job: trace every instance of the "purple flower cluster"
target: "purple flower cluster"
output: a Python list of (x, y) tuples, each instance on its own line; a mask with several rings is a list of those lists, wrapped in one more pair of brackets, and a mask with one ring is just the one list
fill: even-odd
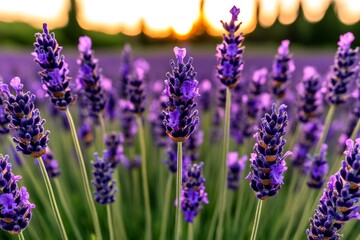
[(241, 23), (236, 24), (234, 23), (238, 20), (238, 16), (241, 10), (234, 5), (230, 11), (232, 15), (231, 21), (229, 23), (221, 21), (222, 25), (226, 32), (226, 34), (223, 34), (223, 42), (217, 46), (217, 52), (216, 56), (217, 60), (217, 76), (223, 84), (231, 89), (235, 87), (239, 82), (244, 65), (243, 59), (243, 55), (244, 47), (241, 46), (244, 39), (242, 32), (237, 35), (235, 33), (239, 30)]
[(164, 117), (163, 122), (166, 128), (166, 132), (174, 142), (182, 142), (186, 141), (196, 128), (199, 122), (198, 111), (195, 109), (196, 105), (194, 98), (199, 95), (198, 82), (196, 79), (196, 74), (192, 65), (192, 60), (191, 56), (186, 64), (183, 60), (186, 55), (186, 49), (175, 47), (174, 50), (177, 60), (177, 66), (173, 60), (170, 61), (172, 73), (168, 72), (165, 82), (165, 90), (162, 92), (169, 97), (169, 101), (167, 103), (167, 108), (163, 111)]
[(87, 36), (79, 37), (78, 49), (80, 53), (80, 57), (77, 61), (79, 68), (77, 79), (76, 78), (80, 93), (84, 95), (86, 99), (85, 103), (90, 115), (95, 121), (98, 124), (100, 115), (102, 114), (105, 108), (107, 100), (107, 95), (104, 89), (101, 84), (101, 77), (102, 79), (101, 69), (99, 68), (98, 59), (95, 58), (92, 49), (92, 43), (91, 39)]
[(254, 153), (252, 153), (250, 158), (251, 164), (250, 166), (252, 170), (246, 178), (246, 179), (250, 181), (250, 186), (255, 193), (258, 199), (264, 200), (277, 194), (283, 184), (283, 173), (287, 170), (286, 163), (284, 159), (293, 153), (287, 151), (283, 156), (282, 154), (283, 148), (286, 142), (283, 138), (285, 134), (285, 129), (288, 123), (288, 118), (286, 110), (286, 105), (282, 104), (279, 108), (278, 113), (276, 111), (276, 104), (272, 104), (272, 114), (265, 114), (264, 118), (261, 119), (260, 125), (258, 131), (254, 136), (256, 141), (254, 148)]
[(4, 101), (7, 100), (7, 95), (0, 91), (0, 134), (5, 134), (9, 133), (10, 130), (9, 127), (10, 120), (9, 120), (7, 112), (5, 110), (5, 105)]
[(195, 131), (194, 132), (188, 139), (184, 144), (184, 155), (186, 155), (192, 163), (196, 162), (199, 158), (199, 154), (198, 151), (203, 142), (203, 131), (201, 131), (200, 129)]
[(186, 222), (192, 222), (202, 208), (204, 204), (208, 204), (209, 202), (207, 196), (206, 190), (204, 184), (206, 179), (202, 175), (201, 170), (204, 163), (199, 164), (187, 165), (183, 172), (182, 186), (181, 193), (181, 208), (183, 212)]
[(31, 209), (35, 208), (35, 205), (29, 202), (30, 195), (25, 187), (21, 187), (20, 190), (17, 183), (21, 178), (21, 176), (15, 176), (12, 172), (12, 168), (11, 164), (7, 155), (4, 156), (0, 154), (0, 221), (0, 228), (5, 231), (13, 235), (17, 235), (21, 233), (28, 225), (30, 221), (32, 216)]
[(130, 44), (126, 44), (121, 54), (120, 75), (120, 79), (118, 88), (119, 90), (119, 98), (124, 99), (128, 99), (128, 87), (130, 80), (132, 74), (133, 68), (132, 49)]
[(114, 169), (111, 162), (107, 161), (106, 157), (107, 155), (106, 151), (103, 152), (104, 158), (100, 158), (97, 153), (94, 153), (95, 161), (91, 161), (94, 168), (93, 173), (94, 179), (91, 181), (95, 188), (94, 195), (95, 201), (100, 204), (107, 204), (115, 202), (115, 193), (118, 191), (115, 187), (115, 181), (113, 178)]
[(166, 108), (166, 104), (168, 100), (168, 96), (162, 95), (157, 98), (159, 99), (154, 98), (150, 106), (148, 118), (149, 121), (151, 126), (152, 136), (154, 140), (157, 147), (165, 147), (167, 144), (168, 136), (167, 136), (165, 128), (163, 124), (164, 116), (162, 113), (159, 113), (159, 109), (163, 109)]
[(272, 71), (271, 76), (273, 85), (272, 90), (273, 94), (276, 98), (281, 99), (285, 96), (287, 87), (292, 77), (292, 73), (295, 71), (295, 67), (292, 56), (289, 50), (290, 40), (283, 40), (280, 45), (274, 59), (272, 67)]
[(59, 165), (57, 161), (56, 161), (52, 152), (48, 146), (45, 153), (42, 157), (47, 173), (50, 179), (58, 176), (61, 174), (61, 170), (59, 169)]
[(229, 189), (233, 190), (237, 190), (239, 187), (240, 176), (241, 172), (245, 169), (245, 165), (247, 160), (247, 156), (245, 155), (240, 158), (238, 158), (238, 153), (236, 152), (229, 152), (227, 158), (228, 173), (227, 180), (227, 185)]
[(323, 196), (320, 198), (318, 206), (315, 212), (314, 217), (310, 219), (310, 227), (306, 232), (308, 240), (327, 239), (340, 239), (341, 235), (338, 233), (343, 227), (345, 223), (352, 219), (360, 220), (360, 216), (359, 212), (360, 208), (358, 204), (360, 196), (360, 139), (358, 138), (355, 143), (350, 139), (346, 140), (347, 149), (344, 153), (346, 158), (342, 162), (342, 167), (335, 174), (331, 176), (326, 188), (324, 189)]
[(138, 131), (137, 126), (133, 112), (134, 112), (134, 106), (129, 100), (121, 99), (119, 101), (119, 107), (121, 112), (121, 116), (120, 119), (122, 132), (124, 136), (125, 141), (124, 144), (128, 146), (132, 146), (134, 139), (134, 137)]
[(327, 145), (323, 144), (320, 150), (320, 152), (318, 156), (311, 157), (312, 159), (308, 162), (311, 162), (310, 171), (310, 177), (307, 183), (308, 186), (312, 188), (322, 188), (323, 185), (325, 181), (326, 176), (328, 172), (328, 163), (326, 158), (327, 150)]
[(300, 99), (298, 109), (299, 114), (298, 117), (299, 121), (303, 122), (303, 123), (307, 122), (312, 119), (317, 119), (322, 113), (322, 96), (320, 91), (321, 85), (320, 76), (315, 68), (311, 66), (306, 66), (303, 70), (303, 76), (302, 87), (300, 93)]
[(105, 158), (107, 162), (111, 163), (111, 167), (114, 168), (124, 161), (126, 161), (124, 153), (124, 149), (122, 145), (124, 141), (124, 138), (122, 134), (118, 134), (114, 132), (111, 133), (106, 135), (105, 137), (106, 153), (104, 153), (104, 158)]
[(43, 124), (45, 123), (45, 120), (41, 118), (39, 110), (35, 108), (34, 102), (36, 97), (29, 92), (24, 93), (22, 90), (23, 88), (20, 78), (16, 77), (10, 81), (10, 85), (15, 89), (17, 95), (13, 95), (6, 84), (0, 83), (0, 90), (7, 95), (8, 99), (5, 100), (6, 110), (9, 116), (11, 122), (9, 126), (14, 130), (14, 136), (13, 141), (17, 144), (16, 149), (24, 154), (29, 155), (35, 158), (39, 157), (45, 153), (48, 141), (49, 131), (44, 132)]
[(354, 35), (350, 32), (341, 35), (338, 44), (338, 48), (335, 56), (334, 63), (330, 69), (330, 73), (328, 85), (327, 100), (332, 104), (341, 104), (345, 102), (349, 96), (348, 95), (348, 85), (353, 83), (353, 79), (357, 77), (359, 69), (358, 54), (359, 50), (358, 46), (356, 49), (351, 49), (351, 44), (355, 39)]
[(60, 46), (55, 38), (55, 33), (49, 33), (46, 22), (43, 25), (43, 33), (35, 33), (36, 41), (34, 44), (35, 49), (32, 54), (35, 58), (35, 60), (38, 64), (43, 70), (39, 72), (43, 86), (55, 107), (60, 110), (66, 110), (69, 105), (73, 104), (76, 100), (77, 96), (72, 94), (69, 86), (69, 82), (71, 78), (68, 75), (68, 65), (65, 61), (65, 57), (61, 55), (62, 47)]

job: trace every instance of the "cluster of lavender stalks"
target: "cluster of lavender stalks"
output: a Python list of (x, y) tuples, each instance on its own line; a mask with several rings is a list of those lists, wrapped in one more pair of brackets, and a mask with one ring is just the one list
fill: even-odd
[[(205, 205), (214, 204), (208, 239), (224, 239), (227, 206), (231, 192), (237, 191), (249, 158), (249, 172), (245, 178), (258, 201), (250, 239), (256, 239), (261, 229), (261, 214), (263, 201), (276, 197), (286, 181), (285, 172), (290, 168), (294, 175), (290, 182), (289, 191), (300, 192), (299, 188), (324, 189), (306, 233), (308, 239), (341, 239), (340, 231), (349, 220), (360, 220), (360, 139), (358, 134), (360, 126), (360, 88), (358, 48), (350, 48), (355, 36), (349, 32), (341, 35), (333, 63), (326, 75), (322, 76), (314, 66), (304, 66), (302, 81), (294, 86), (295, 61), (290, 50), (290, 41), (286, 39), (281, 42), (271, 68), (262, 67), (254, 70), (252, 77), (244, 77), (244, 36), (239, 30), (242, 23), (237, 21), (241, 10), (235, 6), (230, 9), (231, 19), (228, 23), (221, 21), (224, 29), (223, 40), (216, 48), (217, 63), (212, 77), (198, 81), (192, 57), (186, 59), (187, 49), (174, 46), (175, 60), (170, 60), (170, 69), (165, 80), (148, 84), (149, 62), (142, 58), (134, 59), (130, 43), (124, 46), (121, 57), (119, 82), (105, 76), (92, 49), (92, 40), (87, 35), (79, 38), (78, 72), (74, 82), (69, 73), (69, 66), (54, 35), (44, 23), (42, 33), (36, 33), (33, 54), (35, 62), (40, 69), (38, 75), (40, 84), (51, 104), (46, 104), (53, 115), (63, 120), (65, 128), (71, 132), (86, 201), (85, 205), (90, 213), (96, 238), (101, 240), (104, 231), (98, 216), (98, 203), (106, 208), (108, 237), (112, 240), (117, 236), (126, 239), (126, 233), (119, 206), (112, 204), (118, 200), (120, 165), (132, 171), (141, 170), (142, 190), (144, 205), (144, 239), (152, 239), (155, 235), (153, 231), (153, 198), (149, 189), (148, 163), (154, 164), (155, 159), (148, 159), (147, 146), (152, 144), (163, 152), (161, 161), (165, 163), (170, 172), (166, 194), (171, 195), (172, 174), (176, 175), (176, 195), (166, 196), (161, 223), (160, 235), (155, 238), (166, 239), (169, 204), (173, 200), (175, 207), (175, 224), (173, 232), (174, 239), (182, 239), (183, 222), (187, 222), (188, 240), (194, 236), (193, 229), (197, 217)], [(64, 211), (71, 225), (65, 225), (58, 207), (58, 200), (64, 208), (71, 208), (71, 203), (64, 197), (57, 199), (53, 190), (54, 185), (61, 192), (60, 167), (49, 147), (50, 142), (56, 147), (56, 136), (44, 127), (45, 119), (41, 118), (35, 93), (28, 91), (19, 77), (15, 76), (9, 81), (10, 89), (5, 78), (0, 84), (0, 134), (8, 137), (17, 158), (15, 167), (9, 162), (9, 155), (0, 155), (0, 229), (25, 240), (23, 232), (28, 226), (32, 216), (31, 210), (35, 207), (25, 187), (19, 188), (17, 184), (21, 177), (13, 174), (13, 169), (19, 167), (28, 168), (24, 154), (37, 159), (45, 184), (48, 196), (62, 239), (67, 239), (70, 226), (77, 239), (84, 238), (77, 228), (71, 211)], [(199, 150), (207, 136), (207, 148), (214, 147), (222, 140), (222, 153), (216, 164), (218, 177), (216, 199), (212, 199), (207, 192), (203, 170), (207, 162), (206, 155)], [(326, 142), (334, 144), (328, 135), (336, 111), (346, 111), (350, 118), (348, 126), (339, 137), (338, 149), (330, 149)], [(327, 153), (329, 149), (344, 160), (329, 164)], [(212, 118), (211, 131), (205, 133), (202, 123), (205, 116)], [(94, 151), (94, 159), (89, 166), (83, 155), (88, 150)], [(149, 123), (152, 143), (147, 142), (145, 123)], [(245, 148), (253, 140), (253, 152), (247, 157)], [(77, 106), (75, 122), (70, 111), (71, 106)], [(88, 167), (92, 167), (92, 180), (88, 175)], [(216, 104), (212, 99), (214, 94), (218, 96)], [(292, 88), (296, 88), (296, 94), (290, 94)], [(290, 144), (284, 139), (291, 135)], [(217, 105), (214, 112), (211, 105)], [(115, 126), (117, 120), (120, 127)]]

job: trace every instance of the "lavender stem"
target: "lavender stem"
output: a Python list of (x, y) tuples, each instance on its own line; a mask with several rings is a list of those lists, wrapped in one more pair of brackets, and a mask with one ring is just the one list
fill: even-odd
[(114, 240), (115, 239), (114, 236), (113, 226), (112, 221), (111, 206), (112, 205), (108, 204), (106, 206), (107, 213), (107, 217), (109, 230), (110, 240)]
[(53, 190), (43, 161), (42, 157), (40, 156), (38, 159), (39, 164), (42, 175), (46, 186), (50, 201), (52, 209), (54, 213), (62, 235), (63, 239), (67, 240), (68, 239), (66, 231), (64, 227), (60, 213), (58, 208)]
[(319, 153), (322, 145), (325, 141), (327, 136), (330, 125), (333, 118), (336, 106), (333, 104), (331, 104), (330, 108), (327, 114), (324, 125), (324, 128), (320, 138), (316, 146), (314, 153), (314, 155)]
[(188, 229), (187, 240), (193, 240), (194, 234), (193, 223), (189, 223), (188, 225)]
[(24, 238), (22, 231), (18, 236), (19, 239), (21, 240), (25, 240), (25, 236)]
[(253, 226), (250, 240), (254, 240), (256, 239), (259, 223), (262, 207), (262, 201), (264, 201), (259, 199), (257, 205), (255, 216), (254, 222)]
[(176, 197), (177, 207), (176, 211), (175, 228), (175, 240), (180, 240), (181, 238), (182, 231), (181, 210), (181, 196), (182, 176), (182, 150), (182, 142), (178, 142), (177, 145), (177, 169), (176, 188)]
[(171, 189), (172, 181), (173, 177), (172, 174), (169, 174), (166, 185), (165, 197), (163, 210), (161, 226), (160, 239), (161, 240), (165, 240), (166, 238), (166, 233), (168, 220), (169, 210), (170, 201)]
[(80, 168), (86, 197), (89, 205), (95, 230), (96, 235), (98, 240), (102, 240), (102, 237), (97, 213), (90, 187), (84, 160), (81, 150), (81, 149), (77, 135), (77, 133), (72, 116), (71, 115), (69, 108), (66, 108), (66, 113), (69, 123), (72, 136), (75, 146), (75, 148), (78, 158), (80, 164)]

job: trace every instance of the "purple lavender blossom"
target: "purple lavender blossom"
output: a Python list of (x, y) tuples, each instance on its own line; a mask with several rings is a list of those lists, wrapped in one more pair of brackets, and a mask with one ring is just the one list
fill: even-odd
[(302, 87), (300, 93), (300, 99), (298, 109), (299, 114), (298, 117), (299, 121), (304, 123), (312, 119), (317, 119), (322, 113), (323, 108), (322, 103), (322, 96), (320, 90), (321, 86), (320, 77), (315, 67), (309, 66), (305, 66), (303, 70), (303, 76)]
[(77, 61), (79, 68), (77, 79), (76, 78), (80, 93), (84, 95), (86, 99), (86, 107), (88, 108), (90, 116), (95, 119), (95, 123), (99, 123), (99, 117), (103, 114), (107, 101), (107, 95), (101, 83), (101, 77), (102, 75), (100, 67), (99, 69), (98, 59), (95, 58), (92, 49), (92, 43), (91, 39), (87, 36), (79, 37), (78, 49), (80, 53), (80, 57)]
[(283, 184), (283, 173), (287, 170), (285, 158), (293, 153), (289, 152), (289, 151), (282, 155), (283, 148), (286, 142), (282, 137), (285, 135), (285, 129), (288, 123), (288, 118), (286, 110), (286, 105), (282, 104), (279, 108), (278, 113), (276, 113), (276, 104), (272, 104), (272, 114), (265, 114), (265, 117), (261, 119), (258, 131), (254, 136), (256, 141), (253, 152), (250, 159), (251, 163), (251, 171), (246, 178), (246, 179), (250, 181), (250, 186), (255, 193), (258, 199), (264, 200), (277, 194)]
[(169, 141), (167, 145), (166, 151), (167, 156), (164, 161), (166, 165), (171, 173), (176, 173), (177, 171), (177, 143), (170, 141)]
[(183, 60), (186, 55), (186, 49), (175, 47), (174, 52), (177, 59), (177, 66), (172, 59), (170, 62), (172, 73), (168, 72), (165, 82), (165, 89), (163, 93), (169, 97), (169, 101), (167, 103), (167, 108), (163, 111), (164, 117), (163, 122), (166, 128), (166, 132), (174, 142), (182, 142), (186, 141), (196, 128), (199, 122), (198, 113), (194, 100), (195, 96), (199, 96), (198, 82), (196, 79), (196, 74), (192, 65), (192, 58), (190, 57), (186, 65)]
[(354, 78), (358, 75), (359, 67), (358, 60), (358, 56), (359, 48), (351, 49), (351, 44), (355, 38), (351, 31), (343, 35), (340, 35), (340, 39), (338, 43), (338, 48), (335, 56), (334, 63), (331, 67), (329, 79), (328, 84), (327, 99), (330, 104), (341, 104), (345, 102), (349, 96), (348, 91), (348, 85), (353, 83)]
[(124, 136), (125, 142), (123, 143), (127, 146), (129, 146), (133, 145), (134, 138), (137, 132), (138, 131), (137, 126), (133, 112), (134, 107), (132, 103), (128, 100), (120, 99), (118, 103), (120, 109), (121, 115), (120, 119), (122, 132)]
[(240, 176), (241, 172), (245, 169), (245, 165), (247, 160), (247, 156), (245, 155), (240, 158), (238, 158), (238, 153), (236, 152), (229, 152), (227, 158), (228, 173), (227, 180), (227, 185), (229, 189), (233, 190), (237, 190), (239, 187)]
[(20, 190), (17, 183), (21, 178), (21, 176), (15, 176), (12, 172), (12, 168), (11, 164), (7, 155), (4, 156), (0, 154), (0, 172), (2, 173), (0, 177), (0, 191), (1, 189), (0, 198), (0, 228), (5, 231), (13, 235), (17, 235), (21, 233), (28, 225), (30, 221), (32, 216), (31, 209), (35, 208), (35, 205), (29, 202), (30, 197), (25, 187), (21, 187)]
[(327, 150), (327, 145), (323, 144), (320, 150), (320, 152), (318, 156), (316, 156), (312, 157), (311, 161), (310, 172), (310, 178), (307, 183), (309, 187), (314, 188), (322, 188), (323, 185), (325, 181), (325, 178), (328, 172), (328, 163), (326, 158)]
[(120, 164), (120, 163), (125, 161), (126, 156), (125, 158), (124, 150), (122, 145), (124, 141), (124, 138), (122, 134), (118, 134), (114, 132), (110, 133), (105, 136), (106, 154), (104, 157), (106, 161), (111, 163), (111, 167), (114, 168)]
[(211, 81), (207, 79), (203, 79), (199, 85), (199, 88), (202, 94), (201, 95), (199, 99), (199, 103), (201, 107), (201, 109), (205, 112), (209, 111), (211, 105), (212, 99), (212, 95), (211, 97), (212, 91), (212, 86)]
[(60, 46), (55, 38), (55, 33), (49, 33), (46, 22), (43, 25), (43, 33), (35, 33), (36, 41), (34, 44), (35, 49), (32, 54), (35, 58), (35, 60), (42, 69), (39, 73), (45, 91), (50, 98), (52, 103), (60, 110), (66, 110), (68, 106), (73, 104), (76, 100), (77, 96), (72, 94), (69, 86), (69, 82), (71, 79), (68, 75), (68, 65), (65, 61), (65, 57), (61, 55), (62, 47)]
[(9, 115), (10, 123), (9, 127), (14, 130), (14, 136), (13, 141), (17, 144), (16, 149), (26, 155), (29, 155), (35, 158), (39, 157), (45, 153), (48, 141), (49, 131), (44, 132), (43, 124), (45, 123), (45, 120), (41, 118), (39, 110), (35, 108), (34, 103), (36, 96), (28, 92), (25, 93), (21, 90), (24, 88), (19, 77), (15, 77), (10, 81), (10, 85), (16, 90), (16, 95), (13, 95), (10, 91), (7, 85), (0, 82), (0, 88), (3, 93), (7, 95), (8, 99), (5, 101), (6, 111)]
[(189, 158), (192, 163), (196, 162), (199, 158), (200, 157), (198, 151), (203, 142), (203, 131), (199, 130), (197, 130), (192, 134), (184, 144), (183, 149), (184, 147), (184, 155), (185, 155)]
[(148, 119), (150, 123), (151, 127), (152, 136), (157, 147), (165, 147), (167, 144), (168, 136), (166, 132), (165, 128), (163, 124), (164, 116), (162, 113), (159, 113), (159, 109), (163, 109), (166, 108), (166, 102), (168, 101), (168, 97), (164, 95), (162, 95), (157, 98), (154, 98), (150, 106), (149, 112)]
[(271, 76), (272, 78), (273, 86), (272, 88), (273, 94), (276, 98), (281, 99), (285, 97), (287, 86), (292, 77), (292, 73), (295, 71), (295, 67), (292, 56), (289, 50), (290, 40), (283, 40), (280, 45), (274, 59), (273, 63)]
[(128, 99), (128, 86), (130, 79), (129, 79), (133, 71), (133, 70), (132, 49), (130, 44), (126, 44), (123, 49), (121, 56), (120, 63), (121, 61), (120, 68), (120, 86), (118, 87), (119, 91), (119, 98), (124, 99)]
[(129, 158), (124, 158), (122, 161), (122, 165), (130, 171), (134, 169), (136, 169), (140, 167), (141, 165), (141, 157), (137, 155), (135, 155), (132, 160), (127, 159)]
[(0, 134), (6, 134), (10, 132), (9, 126), (10, 120), (9, 121), (8, 115), (5, 110), (5, 105), (4, 101), (7, 100), (7, 95), (2, 92), (0, 92)]
[[(115, 202), (115, 193), (118, 191), (115, 187), (115, 181), (113, 178), (114, 169), (111, 162), (106, 161), (106, 159), (98, 157), (98, 153), (94, 153), (95, 161), (91, 161), (94, 168), (93, 173), (94, 179), (91, 181), (95, 188), (94, 195), (95, 201), (100, 204), (107, 204)], [(107, 155), (106, 151), (103, 152), (104, 156)]]
[(42, 159), (44, 163), (49, 178), (53, 178), (58, 176), (61, 174), (61, 170), (59, 168), (59, 164), (54, 157), (54, 156), (50, 148), (48, 147), (46, 148), (46, 152), (42, 157)]
[(199, 164), (192, 164), (194, 165), (189, 164), (183, 171), (182, 187), (181, 192), (181, 208), (183, 212), (186, 222), (193, 222), (194, 218), (198, 215), (199, 210), (201, 210), (204, 204), (208, 204), (209, 202), (207, 196), (206, 190), (204, 184), (206, 179), (202, 175), (201, 170), (203, 166), (203, 162)]
[(129, 99), (130, 101), (133, 105), (134, 106), (132, 110), (134, 114), (142, 115), (145, 109), (144, 106), (145, 95), (144, 90), (144, 85), (145, 77), (147, 73), (149, 70), (149, 65), (147, 61), (143, 59), (137, 59), (134, 63), (134, 72), (131, 76), (129, 80)]
[(341, 235), (338, 233), (343, 227), (345, 223), (352, 219), (360, 220), (360, 215), (359, 213), (360, 207), (357, 203), (359, 202), (360, 194), (359, 188), (360, 184), (360, 137), (355, 142), (349, 138), (346, 142), (347, 149), (344, 153), (346, 158), (342, 162), (342, 167), (335, 174), (331, 176), (326, 188), (324, 189), (323, 196), (321, 197), (313, 218), (310, 218), (310, 228), (306, 230), (306, 235), (309, 240), (324, 239), (340, 239)]
[(244, 64), (243, 59), (243, 55), (244, 47), (241, 46), (244, 39), (243, 33), (235, 34), (235, 32), (239, 30), (241, 23), (235, 24), (238, 19), (238, 14), (240, 13), (240, 9), (233, 6), (230, 12), (232, 15), (231, 21), (229, 23), (221, 21), (222, 25), (226, 32), (226, 34), (223, 34), (223, 42), (217, 46), (217, 52), (216, 56), (217, 60), (217, 76), (223, 84), (231, 89), (235, 87), (239, 82), (243, 68)]

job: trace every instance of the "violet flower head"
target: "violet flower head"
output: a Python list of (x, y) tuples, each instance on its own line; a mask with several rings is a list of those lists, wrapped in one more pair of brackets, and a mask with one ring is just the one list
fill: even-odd
[(42, 159), (44, 163), (46, 170), (48, 174), (49, 178), (53, 178), (58, 176), (61, 174), (61, 170), (59, 168), (59, 164), (54, 157), (54, 156), (50, 148), (48, 147), (46, 148), (46, 152), (42, 157)]
[(212, 85), (211, 81), (207, 79), (203, 79), (200, 84), (199, 88), (202, 94), (201, 95), (199, 99), (199, 103), (201, 107), (201, 109), (205, 112), (209, 111), (212, 101)]
[(298, 113), (299, 111), (298, 120), (304, 123), (312, 119), (316, 119), (320, 117), (322, 113), (322, 96), (320, 91), (321, 85), (320, 76), (315, 68), (311, 66), (305, 66), (303, 70), (303, 82), (302, 80), (303, 91), (300, 92), (300, 99), (298, 107)]
[(43, 25), (43, 33), (35, 33), (36, 41), (34, 44), (35, 49), (32, 54), (35, 58), (35, 60), (42, 69), (39, 73), (44, 89), (50, 98), (52, 103), (60, 110), (66, 110), (68, 106), (73, 104), (76, 100), (77, 96), (72, 94), (71, 90), (69, 86), (69, 82), (71, 79), (68, 75), (68, 65), (65, 61), (65, 57), (61, 55), (62, 47), (60, 46), (55, 38), (55, 33), (49, 33), (46, 22)]
[(250, 181), (250, 186), (258, 199), (264, 200), (276, 195), (282, 186), (283, 184), (283, 174), (287, 169), (285, 161), (286, 157), (293, 154), (289, 151), (282, 155), (283, 148), (286, 142), (283, 138), (285, 134), (285, 129), (288, 124), (288, 118), (286, 110), (286, 105), (282, 104), (279, 108), (278, 113), (276, 111), (276, 104), (272, 104), (272, 114), (265, 114), (265, 118), (262, 118), (259, 127), (258, 132), (254, 135), (256, 142), (254, 147), (254, 151), (251, 155), (250, 162), (251, 171), (246, 178), (246, 179)]
[(165, 89), (163, 92), (170, 100), (166, 103), (167, 107), (163, 112), (164, 118), (163, 123), (165, 126), (167, 135), (175, 142), (182, 142), (186, 141), (196, 128), (199, 122), (198, 113), (194, 99), (195, 97), (199, 96), (198, 82), (196, 79), (196, 74), (192, 65), (192, 60), (191, 56), (185, 64), (183, 60), (186, 54), (186, 49), (175, 47), (174, 52), (177, 59), (177, 66), (173, 60), (169, 61), (173, 72), (166, 74), (167, 78), (165, 81)]
[(5, 110), (5, 105), (4, 101), (7, 100), (7, 96), (0, 90), (0, 134), (6, 134), (10, 132), (9, 125), (10, 121), (8, 117), (8, 113)]
[(323, 196), (321, 197), (313, 218), (310, 218), (310, 227), (306, 231), (307, 238), (310, 240), (323, 239), (340, 239), (341, 235), (338, 233), (343, 227), (345, 223), (352, 219), (360, 220), (360, 215), (359, 213), (360, 207), (358, 203), (360, 198), (360, 137), (355, 142), (349, 138), (346, 142), (347, 149), (344, 153), (346, 158), (342, 162), (342, 167), (335, 174), (331, 176), (326, 188), (324, 189)]
[(247, 156), (245, 155), (240, 158), (238, 158), (238, 153), (236, 152), (229, 152), (227, 158), (227, 164), (228, 170), (227, 183), (228, 189), (235, 190), (239, 189), (240, 176), (244, 169), (245, 169), (245, 165), (247, 160)]
[(145, 77), (147, 73), (149, 70), (149, 65), (147, 61), (143, 59), (137, 59), (134, 63), (134, 72), (129, 79), (129, 99), (133, 106), (132, 112), (139, 115), (142, 115), (145, 110), (144, 104), (145, 98), (144, 85)]
[(249, 88), (249, 93), (253, 96), (259, 96), (264, 90), (265, 85), (267, 81), (268, 73), (268, 72), (267, 68), (263, 67), (265, 68), (261, 68), (254, 71), (253, 74)]
[(327, 150), (327, 145), (323, 144), (320, 150), (320, 152), (318, 156), (314, 156), (311, 160), (310, 173), (310, 178), (307, 183), (309, 187), (314, 188), (322, 188), (323, 185), (325, 181), (326, 176), (329, 170), (328, 167), (328, 163), (326, 158)]
[(114, 168), (124, 161), (125, 158), (124, 149), (122, 145), (124, 141), (124, 138), (122, 134), (118, 134), (114, 132), (111, 133), (106, 135), (104, 141), (105, 139), (106, 151), (106, 155), (104, 155), (105, 161), (111, 163), (111, 167)]
[(183, 171), (184, 175), (182, 180), (181, 199), (181, 208), (183, 212), (186, 222), (193, 222), (194, 218), (197, 216), (199, 211), (203, 208), (203, 204), (208, 204), (209, 202), (207, 196), (206, 189), (204, 184), (206, 179), (202, 175), (201, 170), (203, 166), (203, 162), (199, 164), (192, 164), (194, 165), (189, 164)]
[(2, 92), (7, 95), (8, 99), (5, 102), (6, 111), (9, 115), (10, 123), (9, 127), (14, 130), (14, 134), (13, 141), (17, 144), (16, 149), (26, 155), (29, 155), (35, 158), (39, 157), (45, 153), (48, 141), (49, 131), (44, 132), (43, 124), (45, 123), (45, 120), (41, 118), (39, 110), (35, 108), (34, 102), (36, 97), (28, 91), (25, 93), (22, 91), (23, 87), (20, 78), (16, 77), (10, 81), (10, 84), (16, 92), (15, 96), (12, 94), (6, 84), (0, 83), (0, 87)]
[(229, 23), (221, 21), (222, 25), (226, 32), (226, 34), (223, 34), (223, 42), (216, 47), (217, 53), (216, 55), (217, 59), (217, 64), (216, 68), (217, 72), (217, 76), (220, 80), (222, 84), (231, 89), (235, 87), (239, 82), (244, 65), (243, 56), (244, 47), (242, 45), (244, 38), (243, 33), (235, 34), (236, 31), (240, 28), (241, 22), (237, 24), (236, 23), (239, 12), (240, 14), (240, 9), (233, 6), (230, 12), (232, 15), (231, 21)]
[(128, 100), (120, 99), (118, 103), (120, 110), (121, 114), (120, 118), (121, 126), (121, 132), (123, 133), (125, 141), (124, 143), (126, 146), (130, 146), (133, 144), (134, 138), (138, 130), (137, 127), (137, 122), (136, 124), (134, 113), (133, 115), (134, 108), (133, 104)]
[(166, 134), (166, 130), (163, 124), (164, 116), (161, 112), (159, 114), (159, 109), (163, 109), (166, 108), (166, 104), (168, 100), (168, 96), (162, 95), (157, 98), (154, 98), (150, 106), (148, 118), (149, 122), (150, 122), (152, 135), (154, 142), (157, 147), (165, 147), (167, 144), (168, 139), (168, 135)]
[(166, 151), (167, 156), (164, 161), (167, 167), (171, 173), (176, 173), (177, 171), (177, 143), (170, 141), (169, 141), (167, 145)]
[(199, 158), (199, 149), (203, 142), (203, 138), (204, 134), (202, 130), (199, 129), (195, 131), (194, 132), (184, 144), (183, 148), (184, 154), (185, 155), (189, 158), (192, 163), (196, 162)]
[(353, 80), (357, 77), (359, 71), (359, 67), (358, 56), (359, 48), (352, 49), (350, 48), (351, 44), (354, 39), (354, 35), (350, 32), (340, 36), (340, 40), (338, 43), (338, 48), (335, 57), (333, 65), (331, 66), (328, 83), (327, 99), (330, 104), (341, 104), (345, 102), (349, 96), (348, 91), (349, 85), (353, 84)]
[(4, 156), (0, 154), (0, 172), (3, 174), (0, 174), (0, 228), (5, 231), (13, 235), (17, 235), (21, 233), (28, 225), (30, 221), (32, 216), (31, 209), (35, 208), (34, 204), (30, 203), (29, 199), (30, 197), (25, 187), (21, 187), (20, 190), (17, 183), (21, 178), (21, 176), (15, 176), (12, 172), (12, 168), (11, 164), (7, 155)]
[(272, 90), (273, 94), (276, 98), (281, 99), (285, 96), (287, 87), (292, 77), (292, 73), (295, 71), (295, 67), (292, 56), (289, 49), (290, 41), (288, 40), (283, 40), (280, 45), (277, 53), (274, 58), (271, 75), (273, 85)]
[(133, 62), (132, 49), (130, 44), (126, 44), (123, 49), (120, 60), (120, 82), (119, 80), (120, 86), (118, 87), (119, 91), (119, 98), (124, 99), (128, 99), (128, 87), (131, 75), (133, 71)]
[(91, 49), (92, 44), (91, 40), (88, 36), (84, 36), (79, 38), (78, 49), (80, 53), (80, 57), (77, 61), (79, 68), (77, 79), (76, 78), (79, 88), (79, 92), (85, 96), (86, 100), (86, 107), (88, 108), (90, 116), (95, 119), (95, 123), (99, 123), (99, 117), (103, 114), (107, 101), (107, 94), (105, 90), (101, 84), (102, 73), (98, 63), (98, 59), (95, 58), (92, 50)]
[[(94, 168), (93, 173), (94, 178), (92, 181), (93, 186), (95, 187), (94, 196), (96, 202), (100, 204), (107, 204), (115, 202), (115, 193), (117, 192), (117, 188), (115, 186), (115, 181), (113, 178), (114, 169), (112, 166), (111, 162), (106, 161), (104, 158), (99, 158), (98, 153), (94, 153), (95, 161), (91, 161)], [(104, 156), (107, 155), (106, 151), (103, 152)]]

